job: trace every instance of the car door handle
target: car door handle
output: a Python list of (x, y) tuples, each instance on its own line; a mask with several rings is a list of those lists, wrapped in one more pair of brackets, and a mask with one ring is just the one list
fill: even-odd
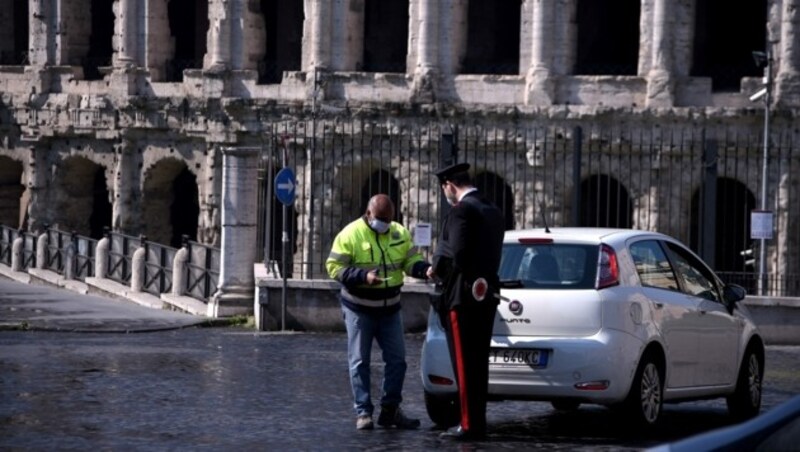
[(702, 315), (704, 315), (708, 312), (705, 310), (701, 310), (698, 312)]
[(659, 309), (663, 308), (664, 304), (665, 303), (657, 302), (655, 303), (654, 303), (656, 308)]

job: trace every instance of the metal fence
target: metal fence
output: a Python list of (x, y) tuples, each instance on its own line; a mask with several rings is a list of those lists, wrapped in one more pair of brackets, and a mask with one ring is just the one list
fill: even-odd
[[(434, 238), (446, 207), (440, 200), (440, 189), (431, 174), (439, 165), (457, 161), (470, 162), (475, 185), (504, 211), (507, 229), (549, 226), (586, 226), (619, 227), (659, 231), (683, 240), (727, 280), (740, 283), (753, 292), (756, 268), (742, 252), (758, 245), (751, 237), (750, 219), (762, 181), (760, 176), (763, 138), (757, 129), (720, 125), (558, 125), (522, 124), (497, 125), (402, 122), (311, 120), (277, 124), (266, 134), (259, 173), (258, 245), (261, 259), (275, 275), (279, 274), (285, 214), (291, 259), (290, 276), (297, 278), (325, 278), (324, 262), (337, 231), (364, 212), (367, 200), (375, 193), (387, 193), (397, 205), (397, 219), (411, 229), (420, 223), (432, 223)], [(767, 241), (769, 295), (800, 295), (796, 280), (800, 279), (800, 209), (796, 209), (800, 196), (798, 132), (787, 126), (774, 128), (770, 134), (769, 206), (775, 217), (775, 239)], [(297, 173), (297, 196), (294, 205), (285, 209), (275, 201), (273, 183), (276, 172), (286, 165)]]
[[(141, 246), (145, 251), (143, 291), (156, 295), (172, 292), (173, 278), (173, 265), (178, 249), (148, 241), (143, 237), (135, 237), (115, 232), (105, 231), (109, 241), (109, 257), (107, 273), (109, 279), (127, 286), (131, 283), (133, 255)], [(74, 279), (83, 281), (88, 277), (94, 277), (97, 240), (49, 227), (44, 233), (46, 238), (45, 259), (42, 268), (64, 275), (67, 273), (68, 254), (70, 246), (74, 249), (72, 274)], [(186, 279), (185, 295), (206, 301), (217, 291), (220, 271), (221, 254), (219, 249), (191, 241), (186, 236), (184, 241), (189, 253), (186, 269)], [(35, 267), (39, 234), (21, 231), (0, 224), (0, 263), (11, 266), (13, 242), (20, 236), (24, 238), (23, 247), (22, 272)]]

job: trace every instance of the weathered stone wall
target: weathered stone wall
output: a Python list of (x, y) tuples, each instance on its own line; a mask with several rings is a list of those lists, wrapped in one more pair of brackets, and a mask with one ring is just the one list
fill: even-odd
[[(164, 214), (171, 202), (169, 187), (176, 174), (185, 167), (198, 180), (198, 240), (219, 245), (222, 176), (220, 148), (264, 145), (272, 136), (274, 123), (307, 122), (312, 115), (327, 123), (317, 130), (317, 149), (309, 149), (308, 135), (291, 146), (304, 154), (295, 167), (304, 195), (295, 207), (301, 229), (296, 262), (324, 254), (332, 239), (330, 231), (318, 228), (320, 212), (331, 212), (326, 224), (342, 224), (359, 215), (362, 180), (380, 168), (399, 181), (403, 220), (411, 225), (437, 218), (438, 188), (422, 170), (437, 165), (438, 137), (424, 134), (429, 124), (477, 126), (503, 143), (514, 143), (514, 153), (484, 145), (487, 155), (470, 157), (481, 170), (503, 177), (513, 194), (515, 227), (540, 225), (539, 204), (546, 203), (554, 224), (567, 224), (573, 208), (569, 131), (557, 143), (560, 154), (553, 154), (553, 141), (536, 130), (585, 125), (585, 148), (609, 149), (607, 157), (591, 168), (592, 174), (636, 175), (626, 186), (634, 208), (633, 227), (684, 234), (691, 221), (691, 198), (701, 184), (696, 135), (679, 138), (667, 131), (695, 127), (737, 143), (719, 162), (719, 172), (742, 183), (755, 196), (760, 192), (760, 146), (732, 136), (757, 137), (761, 133), (763, 105), (747, 98), (763, 86), (759, 77), (744, 77), (740, 92), (715, 93), (708, 77), (690, 77), (694, 31), (694, 0), (643, 0), (641, 8), (638, 70), (635, 76), (574, 76), (577, 37), (576, 0), (526, 0), (522, 1), (518, 75), (460, 75), (468, 27), (467, 0), (410, 0), (406, 74), (362, 73), (364, 0), (304, 0), (302, 71), (287, 73), (280, 84), (259, 85), (255, 71), (265, 52), (264, 22), (258, 1), (218, 0), (209, 1), (208, 22), (204, 68), (185, 72), (183, 83), (165, 83), (167, 62), (175, 56), (175, 41), (169, 26), (166, 0), (114, 0), (114, 10), (125, 22), (114, 23), (114, 71), (101, 81), (85, 82), (78, 67), (89, 46), (90, 0), (59, 0), (55, 2), (31, 1), (30, 66), (0, 69), (0, 124), (0, 153), (21, 164), (32, 229), (45, 223), (85, 230), (88, 179), (91, 169), (102, 168), (113, 203), (113, 229), (132, 234), (146, 233), (152, 240), (167, 241), (172, 229)], [(778, 236), (770, 250), (770, 266), (779, 272), (798, 273), (800, 183), (793, 153), (799, 141), (790, 133), (789, 142), (775, 135), (784, 152), (771, 161), (769, 204), (777, 213)], [(775, 52), (774, 127), (786, 132), (795, 121), (800, 103), (797, 0), (770, 1), (768, 32)], [(622, 139), (610, 143), (596, 131), (610, 129), (623, 124), (630, 137), (662, 133), (670, 139), (662, 146)], [(9, 32), (2, 24), (10, 12), (1, 10), (0, 33)], [(358, 129), (375, 125), (383, 131)], [(0, 35), (0, 47), (10, 43)], [(318, 149), (338, 149), (332, 155)]]

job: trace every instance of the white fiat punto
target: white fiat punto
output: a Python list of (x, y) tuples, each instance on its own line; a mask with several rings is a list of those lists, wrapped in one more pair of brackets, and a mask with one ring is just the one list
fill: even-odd
[[(737, 285), (725, 285), (697, 256), (677, 240), (663, 234), (634, 230), (587, 228), (556, 228), (506, 231), (500, 271), (503, 301), (498, 305), (489, 358), (489, 395), (491, 399), (548, 401), (557, 409), (576, 409), (582, 402), (620, 408), (643, 426), (655, 424), (661, 415), (662, 403), (725, 397), (730, 414), (742, 419), (754, 416), (760, 411), (765, 344), (742, 301), (746, 291)], [(438, 315), (431, 309), (420, 365), (427, 411), (433, 422), (444, 427), (458, 423), (457, 389), (444, 332)]]

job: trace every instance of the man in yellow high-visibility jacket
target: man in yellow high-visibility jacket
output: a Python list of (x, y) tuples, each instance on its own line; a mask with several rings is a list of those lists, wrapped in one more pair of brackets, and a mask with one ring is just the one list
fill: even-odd
[(348, 338), (348, 352), (349, 370), (356, 414), (356, 427), (360, 430), (373, 429), (373, 407), (370, 391), (370, 355), (373, 339), (380, 345), (385, 365), (381, 401), (381, 412), (377, 421), (380, 426), (410, 429), (419, 427), (420, 421), (406, 416), (400, 408), (403, 384), (406, 370), (404, 332), (400, 308), (400, 295), (404, 275), (425, 279), (429, 265), (414, 246), (410, 233), (405, 227), (394, 221), (394, 205), (386, 194), (377, 194), (370, 199), (365, 214), (345, 227), (335, 238), (326, 266), (329, 276), (342, 284), (340, 297)]

